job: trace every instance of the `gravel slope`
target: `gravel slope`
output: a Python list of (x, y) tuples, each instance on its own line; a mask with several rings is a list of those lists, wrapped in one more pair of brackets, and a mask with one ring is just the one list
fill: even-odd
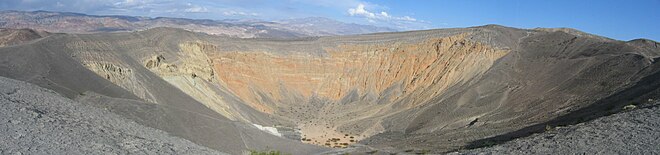
[(140, 125), (131, 121), (109, 112), (76, 102), (61, 96), (52, 91), (20, 81), (0, 77), (0, 154), (224, 154), (198, 145), (187, 140), (171, 136), (162, 131)]
[(557, 127), (550, 131), (511, 141), (503, 144), (490, 147), (451, 153), (454, 154), (660, 154), (660, 107), (656, 106), (655, 107), (620, 113), (596, 119), (596, 120), (567, 127)]

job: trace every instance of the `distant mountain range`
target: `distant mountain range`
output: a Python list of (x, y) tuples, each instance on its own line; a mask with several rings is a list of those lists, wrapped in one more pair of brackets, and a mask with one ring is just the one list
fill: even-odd
[(360, 34), (384, 32), (393, 32), (398, 30), (390, 28), (342, 22), (322, 17), (312, 17), (297, 19), (292, 19), (273, 21), (267, 21), (252, 19), (237, 19), (215, 20), (160, 17), (153, 18), (149, 17), (106, 15), (90, 15), (77, 13), (63, 12), (37, 11), (0, 11), (0, 28), (9, 28), (18, 29), (27, 28), (51, 32), (62, 33), (81, 33), (114, 32), (143, 30), (156, 27), (167, 27), (178, 28), (215, 35), (243, 38), (287, 38), (317, 36), (327, 36)]

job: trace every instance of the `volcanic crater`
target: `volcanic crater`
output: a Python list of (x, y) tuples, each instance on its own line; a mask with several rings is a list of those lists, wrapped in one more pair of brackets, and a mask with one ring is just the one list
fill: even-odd
[(569, 29), (519, 29), (493, 25), (468, 28), (293, 39), (243, 39), (220, 37), (170, 28), (157, 28), (135, 32), (84, 34), (50, 34), (33, 42), (0, 48), (0, 72), (2, 76), (27, 81), (52, 90), (79, 102), (109, 110), (146, 126), (162, 130), (206, 147), (238, 154), (250, 149), (272, 148), (303, 154), (336, 151), (329, 148), (364, 148), (395, 152), (424, 152), (439, 153), (502, 141), (540, 131), (544, 127), (577, 123), (615, 112), (631, 102), (642, 103), (658, 93), (659, 82), (647, 79), (657, 76), (659, 67), (656, 61), (660, 53), (657, 42), (645, 40), (617, 41)]

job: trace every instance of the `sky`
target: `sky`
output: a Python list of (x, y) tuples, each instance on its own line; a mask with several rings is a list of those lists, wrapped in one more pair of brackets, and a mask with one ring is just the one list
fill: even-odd
[(73, 12), (97, 15), (123, 15), (157, 17), (175, 17), (199, 19), (251, 19), (274, 20), (310, 17), (325, 17), (344, 22), (390, 27), (400, 30), (411, 30), (478, 26), (489, 24), (497, 24), (505, 26), (521, 28), (529, 28), (544, 27), (549, 28), (564, 27), (573, 28), (590, 33), (620, 40), (629, 40), (639, 38), (644, 38), (660, 41), (660, 0), (638, 0), (632, 1), (614, 0), (459, 0), (279, 0), (0, 0), (0, 10), (15, 10), (32, 11), (39, 10)]

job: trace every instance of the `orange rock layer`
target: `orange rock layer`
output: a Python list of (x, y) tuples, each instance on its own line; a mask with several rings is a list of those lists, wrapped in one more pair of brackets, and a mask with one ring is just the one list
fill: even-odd
[[(377, 95), (393, 85), (400, 84), (398, 89), (400, 93), (391, 100), (417, 92), (422, 98), (419, 103), (410, 103), (409, 107), (422, 102), (423, 98), (428, 98), (438, 94), (452, 85), (463, 82), (476, 75), (482, 73), (491, 66), (493, 62), (507, 53), (506, 51), (495, 49), (480, 43), (470, 41), (466, 39), (467, 34), (448, 37), (429, 39), (419, 43), (383, 44), (358, 45), (348, 44), (326, 49), (329, 56), (323, 57), (300, 54), (283, 56), (271, 54), (266, 52), (236, 52), (222, 53), (211, 56), (214, 68), (218, 79), (239, 97), (255, 108), (265, 112), (272, 112), (276, 107), (264, 104), (264, 96), (277, 102), (295, 96), (300, 96), (305, 99), (309, 99), (312, 95), (337, 101), (353, 90), (357, 90), (360, 94), (373, 93)], [(433, 89), (433, 91), (423, 91), (428, 89)], [(259, 92), (266, 95), (258, 95)]]

